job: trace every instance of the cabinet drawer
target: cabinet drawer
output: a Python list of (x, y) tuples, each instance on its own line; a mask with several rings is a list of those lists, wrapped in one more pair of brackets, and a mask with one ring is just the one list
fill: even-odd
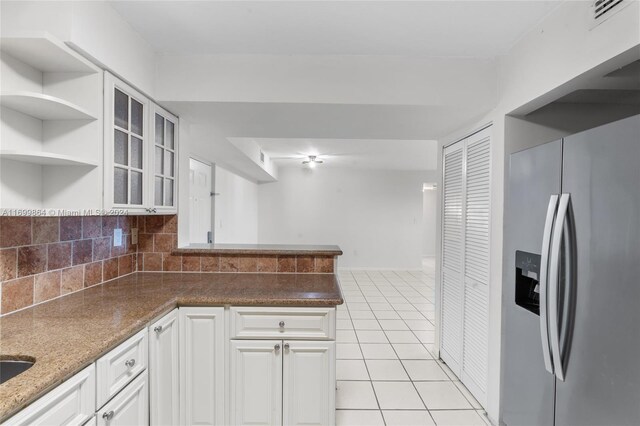
[(335, 308), (281, 308), (259, 307), (231, 307), (230, 311), (231, 323), (231, 338), (254, 338), (258, 339), (271, 338), (306, 339), (321, 339), (330, 340), (335, 338)]
[(92, 416), (95, 409), (95, 368), (93, 364), (63, 383), (5, 422), (2, 426), (15, 425), (82, 425)]
[(148, 346), (147, 330), (144, 329), (99, 359), (96, 364), (97, 372), (97, 402), (96, 407), (100, 408), (110, 399), (130, 382), (141, 372), (145, 370), (147, 366)]
[(135, 426), (149, 425), (148, 384), (147, 372), (146, 371), (141, 374), (119, 394), (105, 405), (102, 409), (97, 412), (97, 424), (100, 426)]

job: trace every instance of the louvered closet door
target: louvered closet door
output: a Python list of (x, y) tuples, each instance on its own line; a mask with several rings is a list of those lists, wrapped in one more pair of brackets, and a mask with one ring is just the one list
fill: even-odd
[(442, 266), (441, 343), (441, 357), (456, 374), (460, 373), (462, 346), (463, 271), (463, 223), (464, 209), (463, 205), (464, 185), (463, 173), (464, 157), (464, 142), (459, 142), (446, 148), (443, 157), (444, 162), (443, 173), (443, 231)]
[(490, 178), (490, 151), (489, 128), (466, 139), (465, 213), (464, 248), (464, 297), (462, 375), (461, 379), (478, 400), (482, 403), (486, 400), (488, 353), (488, 322), (489, 238)]

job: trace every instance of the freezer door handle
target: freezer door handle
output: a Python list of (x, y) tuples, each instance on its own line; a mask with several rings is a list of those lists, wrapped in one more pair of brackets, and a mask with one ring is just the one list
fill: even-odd
[(540, 288), (540, 328), (543, 356), (546, 370), (551, 373), (554, 373), (551, 355), (549, 340), (548, 307), (547, 298), (547, 291), (549, 271), (549, 256), (551, 237), (554, 219), (558, 202), (558, 195), (551, 195), (548, 206), (543, 235), (543, 239), (541, 253), (540, 278), (539, 284)]
[(569, 208), (570, 194), (562, 194), (559, 201), (557, 217), (551, 244), (551, 253), (549, 273), (549, 304), (552, 308), (549, 312), (549, 333), (553, 363), (556, 377), (561, 381), (565, 381), (565, 373), (561, 353), (560, 342), (559, 319), (559, 280), (560, 268), (561, 246)]

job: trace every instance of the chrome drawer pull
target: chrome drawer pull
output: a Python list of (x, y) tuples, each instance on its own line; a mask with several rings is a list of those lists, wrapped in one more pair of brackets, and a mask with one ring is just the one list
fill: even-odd
[(274, 349), (275, 351), (279, 351), (280, 349), (280, 344), (276, 344), (274, 347)]
[(157, 334), (158, 333), (162, 332), (163, 328), (163, 326), (161, 325), (159, 325), (154, 328), (154, 330)]
[(125, 362), (125, 365), (130, 368), (134, 366), (136, 364), (136, 360), (134, 359), (130, 359)]
[(285, 326), (285, 322), (284, 321), (280, 321), (279, 323), (279, 327), (282, 328), (286, 327)]
[(114, 412), (112, 409), (111, 411), (105, 412), (103, 413), (102, 418), (106, 420), (106, 421), (110, 421), (113, 417), (115, 413)]

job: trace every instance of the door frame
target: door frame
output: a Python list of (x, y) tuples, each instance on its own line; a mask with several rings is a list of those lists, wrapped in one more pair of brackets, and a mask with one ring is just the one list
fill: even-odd
[[(189, 170), (191, 170), (191, 160), (199, 162), (205, 165), (210, 167), (211, 171), (211, 186), (210, 190), (211, 198), (211, 214), (209, 226), (211, 231), (209, 231), (211, 236), (210, 243), (214, 243), (215, 241), (215, 186), (215, 171), (216, 163), (194, 154), (189, 154)], [(189, 194), (191, 189), (189, 180), (187, 180), (189, 183)], [(191, 208), (190, 204), (188, 208)]]

